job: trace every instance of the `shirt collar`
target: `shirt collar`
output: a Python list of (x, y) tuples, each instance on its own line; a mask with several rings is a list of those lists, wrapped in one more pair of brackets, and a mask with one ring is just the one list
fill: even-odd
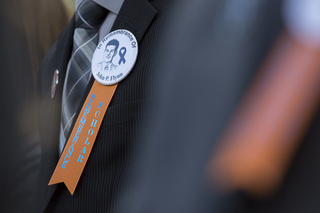
[[(118, 14), (122, 5), (124, 1), (125, 0), (93, 0), (93, 1), (116, 14)], [(77, 9), (78, 5), (84, 0), (76, 0), (76, 7)]]
[(122, 5), (124, 1), (125, 0), (92, 0), (97, 3), (116, 14), (118, 14)]

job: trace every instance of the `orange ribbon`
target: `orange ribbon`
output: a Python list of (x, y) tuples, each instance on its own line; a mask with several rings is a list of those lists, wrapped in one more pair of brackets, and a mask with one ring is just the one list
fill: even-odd
[(267, 195), (275, 191), (281, 182), (282, 178), (297, 147), (299, 140), (308, 126), (319, 104), (320, 94), (320, 50), (302, 44), (295, 40), (287, 33), (283, 33), (280, 37), (258, 74), (228, 127), (222, 137), (220, 145), (214, 153), (209, 165), (209, 172), (214, 184), (224, 190), (235, 190), (240, 189), (255, 196), (262, 196)]
[(57, 184), (63, 181), (72, 195), (75, 190), (79, 180), (90, 154), (103, 119), (108, 106), (112, 98), (117, 87), (117, 84), (110, 86), (106, 86), (95, 81), (87, 97), (76, 121), (73, 129), (66, 145), (53, 174), (48, 185)]

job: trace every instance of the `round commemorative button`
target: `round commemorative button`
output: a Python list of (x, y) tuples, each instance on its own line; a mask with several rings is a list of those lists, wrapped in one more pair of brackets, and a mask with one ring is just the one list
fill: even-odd
[(102, 39), (98, 45), (93, 55), (91, 67), (94, 78), (100, 83), (104, 85), (112, 85), (117, 83), (124, 79), (130, 72), (133, 68), (135, 64), (137, 58), (138, 50), (138, 45), (137, 41), (135, 37), (130, 31), (124, 29), (120, 29), (112, 32)]

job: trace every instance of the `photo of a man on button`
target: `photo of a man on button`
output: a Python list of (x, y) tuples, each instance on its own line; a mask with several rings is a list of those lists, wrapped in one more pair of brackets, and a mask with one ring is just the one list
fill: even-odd
[(100, 71), (111, 71), (117, 68), (118, 66), (113, 63), (112, 62), (112, 61), (114, 57), (117, 53), (117, 50), (119, 46), (119, 41), (115, 39), (111, 39), (107, 44), (103, 55), (103, 61), (102, 61), (96, 65)]

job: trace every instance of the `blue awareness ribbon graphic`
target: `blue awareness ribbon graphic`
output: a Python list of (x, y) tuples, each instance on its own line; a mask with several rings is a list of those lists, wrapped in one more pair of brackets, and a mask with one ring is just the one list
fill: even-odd
[(125, 58), (124, 57), (126, 53), (126, 51), (127, 51), (125, 47), (122, 47), (119, 52), (120, 59), (118, 63), (120, 65), (122, 61), (124, 65), (126, 62)]

